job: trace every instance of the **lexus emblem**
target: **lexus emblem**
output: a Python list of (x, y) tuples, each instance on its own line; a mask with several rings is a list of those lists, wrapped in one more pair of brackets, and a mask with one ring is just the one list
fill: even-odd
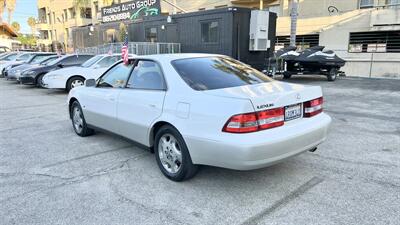
[(296, 99), (300, 100), (301, 99), (301, 95), (299, 94), (297, 94), (296, 97)]

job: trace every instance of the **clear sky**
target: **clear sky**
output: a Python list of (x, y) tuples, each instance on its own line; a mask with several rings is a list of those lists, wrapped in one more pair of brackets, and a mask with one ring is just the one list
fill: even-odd
[[(16, 8), (12, 17), (12, 21), (10, 22), (17, 21), (21, 26), (21, 32), (24, 33), (31, 33), (31, 28), (27, 25), (27, 21), (28, 17), (32, 16), (36, 18), (37, 18), (37, 12), (38, 14), (37, 5), (37, 0), (16, 0)], [(3, 17), (3, 21), (7, 21), (8, 17), (7, 12), (4, 12)]]

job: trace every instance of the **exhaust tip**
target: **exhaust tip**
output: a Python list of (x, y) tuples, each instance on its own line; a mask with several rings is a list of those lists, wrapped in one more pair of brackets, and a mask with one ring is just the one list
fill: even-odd
[(309, 152), (315, 152), (317, 149), (317, 147), (310, 149)]

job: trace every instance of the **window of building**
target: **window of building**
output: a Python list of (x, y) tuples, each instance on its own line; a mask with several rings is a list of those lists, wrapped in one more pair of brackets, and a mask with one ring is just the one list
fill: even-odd
[(66, 21), (68, 20), (68, 16), (67, 9), (62, 10), (64, 11), (64, 17)]
[(68, 10), (69, 12), (70, 18), (73, 18), (71, 19), (75, 18), (76, 14), (75, 8), (69, 8)]
[(157, 28), (155, 27), (149, 27), (145, 29), (145, 37), (147, 42), (157, 42)]
[(92, 17), (92, 9), (90, 8), (81, 8), (81, 18), (91, 19)]
[(374, 0), (360, 0), (359, 3), (359, 7), (360, 9), (367, 8), (372, 8), (374, 5)]
[(219, 25), (218, 21), (212, 21), (208, 22), (202, 22), (201, 25), (201, 34), (202, 42), (207, 43), (215, 43), (219, 42)]
[[(297, 35), (296, 38), (296, 45), (300, 51), (310, 47), (317, 46), (319, 45), (319, 34), (311, 34), (309, 35)], [(277, 36), (276, 39), (276, 45), (279, 46), (286, 47), (290, 45), (290, 36)]]
[(362, 32), (356, 32), (350, 33), (349, 47), (348, 51), (351, 52), (391, 52), (400, 53), (400, 30), (396, 31), (384, 31)]
[(400, 0), (386, 0), (386, 4), (390, 7), (395, 7), (396, 8), (400, 6)]

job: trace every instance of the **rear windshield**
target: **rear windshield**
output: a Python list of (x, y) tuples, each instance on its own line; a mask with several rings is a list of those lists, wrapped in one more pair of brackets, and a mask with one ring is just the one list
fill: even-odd
[(206, 90), (210, 90), (256, 84), (273, 81), (268, 76), (245, 64), (231, 58), (225, 57), (217, 57), (206, 57), (182, 59), (172, 61), (172, 64), (184, 81), (192, 88), (199, 91)]

